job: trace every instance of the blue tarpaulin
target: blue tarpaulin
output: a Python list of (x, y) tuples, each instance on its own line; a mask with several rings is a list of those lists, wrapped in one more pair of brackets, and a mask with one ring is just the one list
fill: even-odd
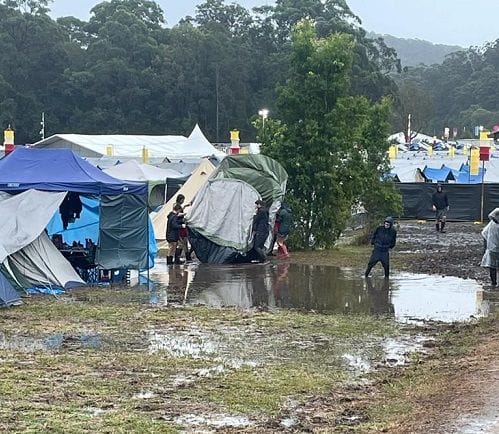
[(147, 195), (147, 183), (126, 182), (110, 176), (78, 156), (71, 149), (40, 149), (18, 148), (6, 157), (0, 160), (0, 191), (23, 191), (29, 189), (36, 189), (48, 191), (70, 191), (88, 194), (103, 194), (112, 195), (125, 193)]
[[(76, 219), (74, 223), (70, 223), (67, 229), (63, 230), (62, 220), (59, 213), (55, 214), (47, 227), (47, 230), (50, 236), (54, 234), (62, 234), (64, 242), (70, 245), (75, 241), (81, 243), (84, 247), (86, 239), (90, 239), (97, 245), (99, 234), (99, 201), (94, 198), (81, 196), (83, 208), (79, 219)], [(149, 220), (149, 267), (154, 267), (154, 259), (157, 254), (157, 245), (154, 234), (153, 226), (151, 220)]]
[(424, 175), (433, 182), (446, 182), (456, 180), (450, 168), (443, 166), (445, 167), (439, 168), (435, 168), (425, 167), (423, 171)]

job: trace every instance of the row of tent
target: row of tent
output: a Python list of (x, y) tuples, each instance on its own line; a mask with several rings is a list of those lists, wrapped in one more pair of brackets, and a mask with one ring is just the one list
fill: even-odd
[[(105, 269), (145, 269), (151, 266), (151, 253), (155, 246), (151, 246), (147, 198), (148, 190), (146, 183), (123, 181), (110, 176), (67, 149), (37, 149), (19, 148), (0, 161), (0, 191), (3, 199), (0, 206), (3, 223), (0, 233), (0, 259), (3, 288), (8, 288), (4, 281), (9, 281), (13, 288), (26, 290), (33, 287), (54, 287), (66, 289), (76, 285), (84, 284), (72, 267), (50, 240), (46, 229), (69, 191), (100, 202), (97, 226), (98, 240), (95, 262)], [(3, 293), (3, 303), (8, 304), (13, 301)]]
[(499, 183), (499, 159), (497, 153), (492, 154), (490, 160), (480, 164), (478, 174), (474, 175), (470, 174), (469, 158), (464, 155), (458, 155), (451, 157), (445, 154), (435, 154), (431, 157), (425, 155), (403, 154), (399, 158), (390, 161), (391, 167), (390, 172), (387, 176), (397, 182), (405, 183), (420, 182), (450, 182), (462, 184), (472, 184), (481, 183), (483, 178), (483, 183)]
[[(81, 241), (89, 237), (98, 240), (95, 262), (103, 269), (145, 269), (152, 266), (156, 247), (156, 239), (162, 240), (166, 231), (166, 216), (173, 207), (173, 198), (149, 217), (151, 195), (155, 188), (154, 178), (162, 178), (166, 175), (136, 162), (101, 170), (68, 149), (41, 149), (19, 148), (0, 161), (0, 190), (3, 199), (0, 203), (0, 214), (10, 224), (4, 225), (0, 238), (0, 270), (1, 278), (0, 303), (8, 304), (19, 300), (11, 288), (22, 289), (38, 286), (67, 288), (84, 283), (48, 237), (56, 233), (64, 233), (65, 238)], [(221, 263), (251, 260), (252, 224), (256, 199), (263, 199), (270, 208), (272, 221), (285, 195), (287, 174), (279, 163), (262, 155), (227, 156), (217, 168), (207, 159), (203, 160), (185, 182), (180, 191), (192, 205), (187, 216), (191, 240), (197, 257), (204, 262)], [(81, 195), (84, 208), (83, 217), (64, 231), (57, 212), (68, 191)], [(138, 181), (118, 179), (110, 174), (125, 178), (134, 178)], [(126, 169), (126, 175), (116, 170)], [(27, 270), (37, 270), (32, 276)], [(273, 235), (270, 230), (268, 245)]]

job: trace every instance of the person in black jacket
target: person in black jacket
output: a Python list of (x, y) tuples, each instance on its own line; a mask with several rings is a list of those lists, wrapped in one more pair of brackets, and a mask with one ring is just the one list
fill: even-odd
[(443, 190), (442, 184), (437, 184), (437, 188), (435, 192), (432, 196), (432, 207), (436, 214), (436, 228), (437, 232), (445, 233), (444, 229), (446, 224), (446, 214), (449, 209), (449, 204), (447, 194)]
[(266, 258), (266, 254), (264, 245), (269, 235), (270, 230), (269, 219), (269, 211), (265, 206), (263, 200), (257, 200), (255, 204), (257, 208), (257, 211), (254, 217), (253, 224), (253, 230), (254, 242), (253, 247), (258, 256), (259, 262), (265, 262)]
[(367, 268), (365, 272), (365, 277), (368, 277), (373, 267), (379, 262), (383, 265), (385, 278), (389, 278), (389, 250), (395, 246), (396, 242), (396, 232), (393, 227), (394, 221), (392, 217), (386, 217), (383, 226), (380, 226), (375, 230), (371, 239), (371, 243), (374, 247), (372, 254), (367, 265)]
[(180, 259), (177, 253), (177, 247), (180, 236), (180, 229), (185, 226), (183, 223), (183, 216), (180, 215), (182, 208), (182, 206), (178, 204), (175, 204), (172, 211), (168, 214), (167, 220), (166, 239), (169, 244), (169, 253), (167, 257), (167, 264), (173, 264), (175, 259), (175, 263), (180, 263)]

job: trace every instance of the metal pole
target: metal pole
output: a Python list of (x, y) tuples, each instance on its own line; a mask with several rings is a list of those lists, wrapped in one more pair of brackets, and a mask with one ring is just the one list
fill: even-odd
[(480, 219), (481, 223), (483, 223), (484, 205), (484, 170), (485, 162), (486, 161), (482, 160), (482, 168), (481, 187), (481, 214)]

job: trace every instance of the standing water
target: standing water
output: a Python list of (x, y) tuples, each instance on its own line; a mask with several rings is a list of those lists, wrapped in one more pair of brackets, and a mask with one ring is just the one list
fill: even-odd
[(447, 322), (462, 321), (486, 315), (489, 309), (480, 284), (473, 280), (422, 274), (396, 273), (389, 279), (378, 277), (365, 279), (360, 270), (348, 269), (331, 266), (317, 266), (282, 262), (267, 264), (210, 265), (202, 264), (168, 266), (160, 260), (151, 272), (150, 302), (156, 304), (181, 303), (195, 305), (201, 304), (216, 307), (234, 306), (240, 308), (261, 307), (291, 309), (329, 313), (389, 315), (400, 321), (434, 320)]

